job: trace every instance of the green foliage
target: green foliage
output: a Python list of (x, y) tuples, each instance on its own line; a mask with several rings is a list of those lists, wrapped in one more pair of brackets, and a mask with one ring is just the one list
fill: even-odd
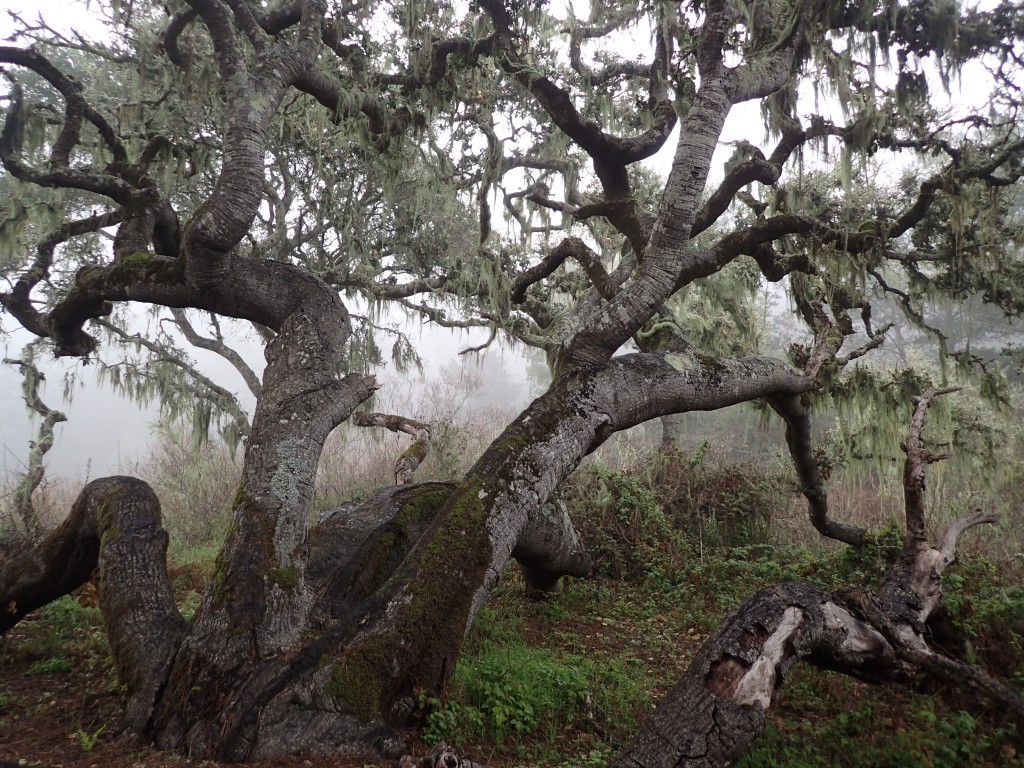
[(755, 546), (733, 548), (727, 551), (711, 553), (702, 560), (691, 561), (677, 576), (680, 588), (700, 589), (702, 600), (706, 602), (713, 612), (711, 619), (733, 609), (754, 592), (767, 585), (797, 580), (803, 580), (821, 583), (828, 577), (823, 571), (829, 561), (804, 550), (781, 550), (768, 544)]
[(564, 728), (592, 723), (605, 725), (614, 723), (616, 728), (628, 730), (633, 723), (633, 714), (646, 700), (646, 692), (636, 684), (636, 676), (628, 663), (616, 662), (605, 664), (575, 654), (557, 654), (548, 650), (531, 648), (519, 643), (500, 646), (485, 642), (477, 653), (459, 659), (446, 702), (426, 698), (422, 703), (430, 708), (422, 735), (429, 744), (442, 740), (454, 743), (485, 740), (501, 746), (528, 736), (553, 741)]
[(97, 654), (106, 654), (108, 650), (107, 640), (102, 627), (102, 617), (98, 608), (83, 607), (75, 597), (66, 594), (35, 612), (36, 621), (31, 624), (31, 629), (19, 643), (20, 652), (35, 660), (40, 665), (38, 674), (49, 674), (66, 670), (68, 650), (74, 648)]
[(28, 669), (27, 673), (31, 675), (42, 675), (57, 674), (65, 672), (71, 669), (72, 665), (71, 660), (63, 656), (55, 656), (34, 662)]
[(869, 542), (861, 547), (847, 547), (842, 550), (839, 565), (839, 572), (842, 577), (856, 584), (876, 585), (880, 583), (889, 566), (893, 564), (904, 548), (904, 530), (894, 522), (885, 528), (871, 533)]
[[(880, 704), (874, 701), (860, 701), (848, 711), (838, 712), (833, 717), (814, 721), (803, 719), (793, 727), (770, 726), (757, 746), (736, 764), (737, 768), (818, 768), (822, 766), (841, 766), (845, 768), (905, 768), (909, 766), (926, 766), (930, 768), (992, 768), (1024, 765), (1014, 748), (1015, 734), (1012, 728), (1000, 728), (993, 732), (982, 729), (975, 717), (962, 710), (937, 710), (930, 699), (923, 697), (898, 702), (909, 709), (902, 712), (880, 711)], [(901, 718), (898, 723), (891, 715)]]
[(982, 555), (962, 556), (957, 568), (946, 571), (943, 576), (944, 612), (936, 618), (934, 632), (940, 633), (943, 644), (971, 662), (1006, 674), (1014, 685), (1024, 688), (1024, 588), (1021, 584), (1021, 571), (1018, 565), (1007, 574)]
[(107, 729), (105, 724), (93, 732), (90, 732), (80, 729), (75, 732), (76, 737), (80, 748), (83, 752), (89, 753), (93, 751), (98, 742), (101, 735)]
[[(896, 476), (902, 469), (902, 445), (913, 408), (913, 399), (927, 389), (948, 385), (947, 374), (916, 356), (914, 362), (901, 365), (864, 364), (852, 366), (836, 379), (819, 405), (822, 410), (829, 407), (836, 418), (830, 438), (838, 461), (860, 474), (869, 471), (888, 476)], [(1018, 429), (1006, 417), (1007, 392), (1004, 379), (993, 374), (980, 380), (978, 391), (967, 390), (937, 398), (930, 407), (924, 436), (927, 444), (955, 450), (957, 464), (985, 479), (995, 478), (1002, 462), (993, 461), (1015, 437)], [(970, 371), (959, 369), (955, 372), (965, 381), (970, 381)]]
[[(664, 505), (674, 524), (685, 532), (692, 548), (701, 554), (710, 550), (759, 545), (767, 542), (772, 518), (781, 512), (795, 495), (795, 487), (786, 473), (753, 463), (733, 465), (699, 465), (690, 474), (674, 475), (682, 478), (681, 484), (676, 486), (675, 495), (665, 498)], [(667, 479), (672, 476), (674, 469), (670, 460), (659, 472)]]
[(675, 318), (690, 340), (709, 353), (716, 355), (740, 356), (758, 351), (765, 330), (764, 313), (765, 308), (760, 273), (755, 262), (748, 260), (737, 260), (712, 276), (695, 282), (674, 295), (670, 305)]
[(8, 693), (0, 693), (0, 713), (13, 709), (19, 706), (21, 702), (21, 698), (16, 695)]
[(566, 493), (571, 504), (577, 498), (577, 504), (584, 507), (576, 518), (587, 549), (595, 559), (600, 573), (618, 578), (640, 579), (663, 573), (674, 566), (684, 548), (684, 538), (670, 526), (651, 484), (643, 475), (614, 471), (600, 465), (595, 465), (575, 478)]

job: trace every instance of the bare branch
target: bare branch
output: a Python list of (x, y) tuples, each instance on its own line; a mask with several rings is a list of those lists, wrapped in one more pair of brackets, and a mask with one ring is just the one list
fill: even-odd
[(410, 483), (415, 471), (426, 457), (429, 450), (431, 438), (431, 427), (421, 422), (400, 416), (378, 413), (357, 412), (352, 413), (352, 424), (361, 427), (380, 426), (394, 432), (404, 432), (413, 436), (415, 440), (398, 458), (395, 465), (395, 485)]
[(488, 339), (480, 345), (471, 346), (459, 351), (458, 354), (463, 355), (478, 353), (483, 351), (489, 347), (495, 341), (497, 334), (497, 324), (491, 323)]
[[(257, 398), (262, 390), (262, 385), (258, 376), (237, 351), (227, 345), (220, 336), (218, 327), (217, 338), (211, 339), (201, 336), (191, 324), (184, 310), (176, 308), (171, 308), (171, 313), (177, 326), (188, 341), (194, 346), (211, 351), (219, 355), (229, 362), (241, 376), (252, 394)], [(217, 322), (215, 314), (211, 313), (210, 317), (215, 326)]]
[(140, 334), (129, 334), (118, 326), (105, 320), (97, 318), (92, 321), (119, 338), (123, 343), (138, 345), (144, 347), (156, 356), (159, 361), (168, 363), (178, 368), (197, 385), (191, 389), (197, 399), (210, 399), (211, 393), (215, 395), (217, 404), (232, 418), (240, 435), (247, 438), (251, 431), (248, 417), (235, 395), (203, 374), (179, 354), (173, 354), (161, 345), (148, 339)]
[(959, 391), (961, 387), (948, 387), (937, 389), (929, 389), (914, 399), (915, 408), (905, 444), (906, 460), (904, 465), (903, 484), (908, 540), (907, 545), (916, 551), (927, 547), (927, 534), (925, 526), (925, 467), (929, 464), (947, 458), (947, 454), (935, 454), (924, 447), (922, 436), (927, 412), (934, 398), (946, 394)]
[(993, 513), (985, 513), (980, 509), (976, 509), (967, 515), (955, 521), (948, 526), (941, 536), (939, 548), (947, 562), (953, 562), (956, 554), (956, 546), (961, 535), (972, 527), (983, 524), (993, 524), (999, 522), (999, 516)]

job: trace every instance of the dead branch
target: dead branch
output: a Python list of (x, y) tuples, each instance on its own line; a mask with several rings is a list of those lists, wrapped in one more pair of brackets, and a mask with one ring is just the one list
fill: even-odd
[(481, 352), (489, 348), (496, 339), (497, 333), (497, 325), (492, 323), (490, 329), (489, 335), (487, 340), (481, 344), (468, 347), (458, 352), (460, 356), (469, 354), (473, 354)]
[(20, 359), (5, 358), (3, 362), (20, 367), (23, 377), (23, 395), (28, 408), (43, 418), (36, 439), (31, 441), (26, 471), (13, 493), (14, 513), (24, 526), (28, 541), (36, 541), (41, 535), (43, 530), (32, 500), (33, 494), (43, 481), (45, 474), (44, 457), (53, 445), (55, 424), (67, 421), (66, 415), (50, 408), (43, 402), (39, 394), (39, 384), (46, 379), (33, 362), (33, 344), (29, 344), (24, 349)]
[(363, 427), (383, 427), (394, 432), (403, 432), (413, 436), (416, 440), (397, 458), (395, 466), (395, 484), (399, 485), (411, 482), (413, 474), (428, 454), (431, 440), (431, 429), (429, 425), (408, 418), (395, 415), (376, 413), (355, 412), (351, 415), (353, 425)]
[(925, 485), (924, 470), (927, 465), (948, 458), (949, 454), (936, 454), (924, 447), (922, 435), (927, 412), (934, 398), (946, 394), (959, 391), (960, 387), (949, 387), (938, 389), (929, 389), (914, 399), (915, 409), (906, 441), (903, 446), (906, 456), (904, 467), (904, 495), (908, 546), (913, 545), (914, 551), (927, 549), (927, 534), (925, 528)]

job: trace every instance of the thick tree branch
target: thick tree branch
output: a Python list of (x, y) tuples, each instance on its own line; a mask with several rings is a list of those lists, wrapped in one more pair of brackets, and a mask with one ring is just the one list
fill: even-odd
[(299, 39), (293, 46), (283, 42), (267, 46), (257, 53), (253, 74), (249, 72), (241, 43), (235, 32), (234, 15), (220, 0), (193, 0), (189, 3), (200, 15), (209, 31), (216, 52), (225, 106), (222, 165), (213, 191), (187, 225), (183, 236), (188, 278), (199, 285), (221, 280), (229, 267), (229, 254), (248, 232), (262, 200), (265, 149), (274, 116), (286, 91), (311, 71), (319, 51), (319, 32), (324, 0), (305, 0)]
[(40, 337), (49, 337), (51, 333), (47, 315), (36, 308), (31, 296), (32, 292), (38, 284), (49, 279), (53, 258), (57, 246), (77, 236), (96, 231), (120, 221), (120, 211), (114, 211), (66, 223), (52, 231), (42, 239), (36, 247), (36, 256), (32, 263), (15, 282), (9, 293), (0, 292), (0, 304), (16, 318), (25, 329)]
[(156, 695), (165, 682), (170, 659), (185, 630), (185, 622), (177, 611), (167, 576), (165, 558), (168, 538), (161, 525), (159, 503), (149, 486), (135, 478), (113, 477), (93, 481), (82, 490), (67, 520), (36, 547), (15, 554), (0, 563), (0, 634), (6, 632), (29, 612), (82, 585), (97, 571), (100, 606), (107, 624), (111, 650), (120, 681), (127, 687), (125, 726), (139, 731), (148, 723)]
[[(23, 114), (23, 91), (16, 83), (12, 90), (12, 104), (7, 113), (3, 129), (0, 133), (0, 158), (6, 170), (17, 179), (48, 188), (66, 188), (77, 189), (102, 195), (122, 204), (128, 201), (133, 186), (121, 178), (105, 172), (86, 170), (55, 164), (47, 171), (38, 170), (25, 163), (19, 156)], [(24, 50), (0, 47), (0, 60), (18, 64), (23, 62), (35, 63), (34, 58), (26, 59)]]
[(521, 304), (526, 299), (526, 292), (530, 286), (549, 276), (569, 258), (574, 258), (585, 270), (592, 284), (605, 299), (610, 298), (612, 294), (612, 287), (607, 273), (597, 254), (578, 238), (570, 237), (562, 240), (541, 262), (518, 275), (514, 281), (511, 293), (511, 302)]

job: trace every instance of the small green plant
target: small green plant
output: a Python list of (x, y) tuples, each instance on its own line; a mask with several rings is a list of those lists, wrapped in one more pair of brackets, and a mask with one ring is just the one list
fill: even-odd
[(72, 663), (70, 659), (62, 656), (57, 656), (40, 660), (33, 663), (27, 670), (27, 674), (34, 675), (46, 675), (63, 673), (71, 669)]
[(22, 652), (35, 657), (58, 657), (66, 652), (66, 647), (69, 643), (86, 644), (98, 649), (105, 647), (106, 641), (102, 631), (102, 618), (99, 609), (81, 606), (75, 596), (65, 595), (40, 609), (35, 615), (39, 620), (33, 624), (32, 630), (20, 644)]
[(1024, 763), (1016, 753), (1013, 728), (993, 729), (983, 726), (975, 717), (964, 711), (950, 711), (930, 696), (916, 695), (899, 688), (889, 690), (865, 689), (847, 678), (802, 668), (798, 674), (799, 686), (785, 686), (778, 706), (787, 712), (768, 728), (749, 753), (737, 763), (737, 768), (816, 768), (821, 765), (845, 768), (904, 768), (908, 766), (926, 766), (930, 768), (1017, 768)]
[(98, 742), (101, 735), (106, 730), (106, 723), (102, 727), (91, 733), (81, 729), (77, 730), (75, 733), (80, 749), (84, 752), (91, 753)]
[(609, 763), (616, 753), (615, 749), (611, 747), (603, 747), (605, 748), (592, 749), (584, 753), (576, 755), (572, 755), (562, 762), (558, 764), (560, 768), (602, 768)]

